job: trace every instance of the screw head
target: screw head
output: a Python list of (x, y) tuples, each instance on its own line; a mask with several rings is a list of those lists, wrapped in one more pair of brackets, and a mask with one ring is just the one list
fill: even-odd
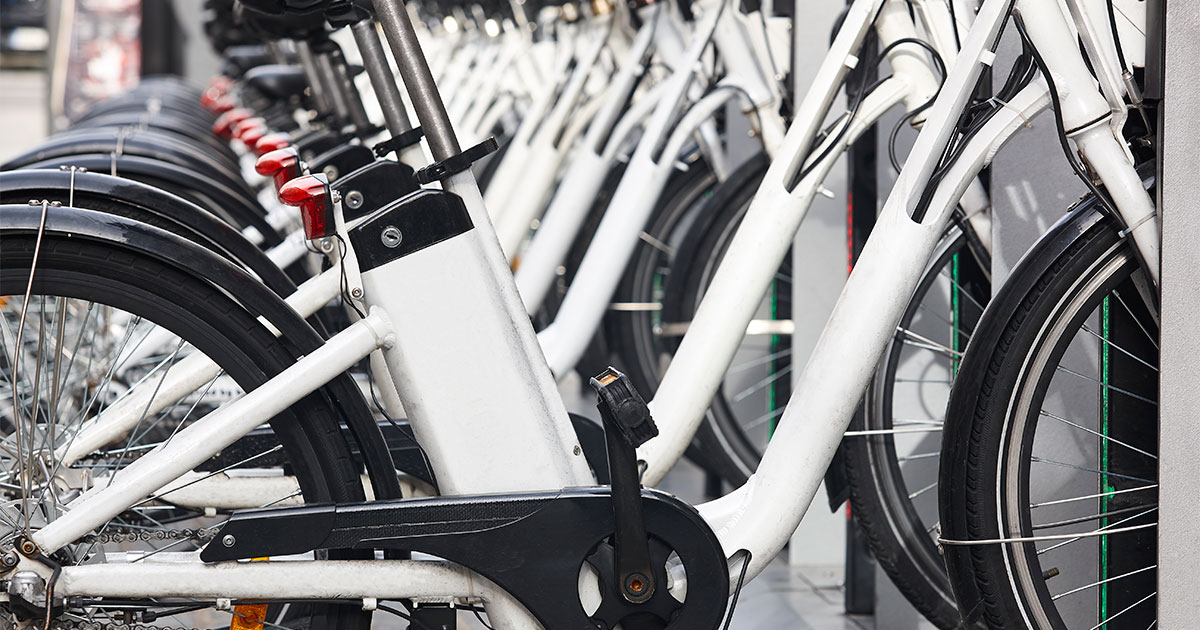
[(384, 246), (390, 248), (395, 248), (401, 244), (403, 236), (399, 229), (394, 226), (386, 226), (381, 233), (381, 241)]
[(328, 180), (332, 182), (338, 178), (339, 172), (335, 165), (327, 165), (322, 171), (326, 176)]
[(356, 287), (350, 291), (352, 297), (358, 299), (362, 298), (363, 294), (363, 289)]
[(20, 548), (21, 552), (27, 555), (35, 553), (37, 551), (37, 547), (34, 542), (28, 539), (25, 539), (20, 542)]
[(233, 535), (227, 534), (222, 539), (222, 544), (226, 547), (232, 547), (236, 543), (236, 539)]
[(12, 567), (17, 565), (19, 558), (17, 554), (11, 550), (4, 553), (2, 557), (0, 557), (0, 564), (6, 567)]
[(348, 192), (345, 198), (345, 203), (348, 208), (356, 209), (362, 206), (364, 202), (364, 198), (361, 192), (356, 190)]
[(627, 578), (625, 584), (626, 591), (633, 596), (641, 596), (647, 591), (649, 584), (648, 578), (639, 573), (632, 573)]

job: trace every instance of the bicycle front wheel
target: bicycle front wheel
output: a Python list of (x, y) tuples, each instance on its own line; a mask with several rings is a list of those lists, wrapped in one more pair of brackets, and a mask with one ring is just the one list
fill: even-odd
[(1147, 628), (1156, 625), (1158, 382), (1158, 327), (1155, 294), (1129, 242), (1120, 236), (1117, 222), (1095, 210), (1078, 212), (1028, 254), (993, 301), (967, 354), (951, 397), (940, 476), (944, 546), (959, 603), (968, 619), (983, 618), (990, 628), (1089, 629)]

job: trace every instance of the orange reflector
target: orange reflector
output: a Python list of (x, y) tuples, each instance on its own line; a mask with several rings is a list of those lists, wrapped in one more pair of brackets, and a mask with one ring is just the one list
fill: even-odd
[(230, 625), (230, 630), (262, 630), (264, 626), (264, 622), (268, 608), (268, 604), (263, 603), (259, 604), (240, 604), (233, 607), (232, 612), (232, 617)]
[(309, 240), (325, 238), (334, 228), (333, 206), (326, 178), (322, 173), (299, 177), (288, 182), (279, 190), (279, 198), (282, 203), (299, 207), (306, 236)]

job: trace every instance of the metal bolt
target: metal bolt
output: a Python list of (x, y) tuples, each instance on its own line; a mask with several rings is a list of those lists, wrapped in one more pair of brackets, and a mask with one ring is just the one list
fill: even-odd
[(19, 556), (11, 550), (4, 553), (2, 557), (0, 557), (0, 564), (6, 567), (11, 567), (16, 566), (19, 560)]
[(322, 171), (330, 182), (335, 181), (339, 173), (338, 169), (333, 165), (327, 165)]
[(635, 572), (629, 575), (625, 582), (625, 590), (630, 596), (637, 597), (641, 597), (647, 593), (649, 585), (649, 581), (644, 575)]
[(347, 193), (345, 200), (346, 206), (352, 209), (356, 209), (362, 206), (364, 202), (363, 194), (359, 191), (355, 190)]
[(392, 248), (399, 246), (403, 238), (402, 234), (399, 229), (394, 226), (386, 226), (381, 233), (381, 242), (385, 247)]
[(363, 296), (363, 289), (356, 287), (351, 289), (350, 293), (353, 298), (357, 299), (361, 299)]
[(222, 539), (222, 543), (226, 548), (234, 546), (236, 540), (234, 536), (226, 534)]
[(20, 542), (20, 551), (26, 555), (30, 555), (36, 552), (37, 548), (36, 544), (32, 541), (28, 539), (25, 539)]
[(582, 452), (580, 447), (581, 446), (577, 445), (573, 447), (573, 452), (575, 456), (579, 456)]

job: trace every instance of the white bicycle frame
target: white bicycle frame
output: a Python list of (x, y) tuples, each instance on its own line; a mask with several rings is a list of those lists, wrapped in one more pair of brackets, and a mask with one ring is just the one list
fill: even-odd
[[(550, 489), (590, 482), (545, 362), (540, 359), (531, 333), (471, 175), (461, 173), (444, 184), (466, 202), (476, 229), (361, 275), (371, 313), (255, 391), (180, 430), (173, 441), (141, 457), (103, 487), (92, 489), (68, 505), (68, 512), (32, 535), (44, 554), (63, 548), (185, 473), (240, 436), (377, 349), (383, 347), (413, 427), (432, 464), (444, 494)], [(756, 575), (784, 545), (809, 504), (857, 403), (958, 198), (1006, 141), (1050, 102), (1046, 84), (1037, 78), (995, 114), (968, 143), (940, 181), (920, 222), (911, 218), (983, 68), (994, 60), (991, 52), (1013, 0), (986, 0), (886, 203), (874, 231), (796, 388), (757, 474), (735, 493), (698, 507), (728, 553), (750, 551), (748, 577)], [(473, 599), (483, 601), (496, 628), (533, 628), (537, 624), (508, 596), (481, 577), (447, 563), (418, 561), (323, 561), (201, 564), (194, 554), (161, 553), (134, 567), (115, 563), (63, 568), (55, 595), (244, 598), (365, 598)], [(1098, 94), (1078, 50), (1070, 23), (1053, 2), (1016, 0), (1032, 39), (1058, 84), (1065, 129), (1102, 179), (1151, 269), (1157, 252), (1157, 227), (1153, 206), (1109, 120), (1120, 93)], [(849, 50), (862, 38), (882, 0), (856, 0), (846, 21), (862, 27), (843, 29), (821, 74), (842, 75)], [(645, 448), (649, 477), (661, 476), (660, 457), (687, 427), (659, 398), (654, 405), (662, 434)], [(777, 176), (800, 167), (800, 161), (774, 164), (763, 189), (788, 210), (798, 205)], [(710, 291), (733, 296), (742, 290), (729, 280), (739, 269), (722, 267)], [(796, 124), (784, 142), (807, 146), (816, 128)], [(732, 247), (772, 240), (743, 229)], [(407, 308), (412, 295), (436, 295), (447, 304), (421, 302), (419, 309)], [(461, 277), (464, 260), (488, 271), (477, 278)], [(20, 567), (48, 576), (49, 568), (23, 557)], [(811, 92), (801, 111), (816, 108), (827, 95)], [(392, 40), (400, 58), (411, 59), (412, 50)], [(1082, 0), (1068, 0), (1074, 13), (1084, 15)], [(730, 566), (733, 577), (742, 569), (740, 559)], [(693, 326), (712, 316), (701, 312)], [(585, 603), (596, 596), (584, 587)]]
[[(672, 161), (690, 132), (686, 124), (693, 116), (704, 117), (738, 92), (719, 88), (696, 105), (672, 135), (660, 159), (654, 156), (655, 145), (639, 144), (603, 218), (552, 324), (538, 334), (554, 374), (566, 375), (582, 357), (594, 331), (606, 313), (622, 274), (613, 270), (613, 262), (629, 259), (669, 174)], [(910, 112), (923, 104), (937, 92), (937, 79), (921, 51), (898, 46), (887, 55), (896, 73), (876, 99), (864, 104), (863, 118), (869, 125), (891, 106), (903, 101)], [(889, 2), (875, 23), (883, 46), (901, 39), (917, 37), (918, 33), (904, 3)], [(821, 124), (840, 85), (842, 73), (819, 75), (815, 85), (826, 90), (821, 101), (799, 111), (794, 127), (809, 125), (815, 130)], [(795, 209), (795, 224), (785, 224), (773, 219), (771, 229), (779, 230), (777, 236), (790, 241), (819, 185), (845, 146), (841, 146), (826, 160), (819, 174), (800, 194), (806, 195), (804, 205)], [(758, 112), (768, 153), (784, 163), (802, 160), (808, 144), (771, 139), (767, 122), (773, 117), (762, 108)], [(526, 306), (536, 305), (553, 278), (546, 271), (547, 265), (539, 257), (529, 273), (530, 282), (523, 282), (522, 272), (518, 269), (518, 286), (531, 293)], [(783, 251), (747, 249), (739, 251), (740, 261), (761, 275), (767, 264), (775, 265), (764, 278), (766, 282), (782, 259)], [(743, 338), (745, 326), (733, 327), (726, 319), (725, 337)], [(714, 391), (701, 389), (694, 401), (707, 407)], [(868, 19), (861, 34), (846, 51), (856, 50), (872, 21)], [(651, 122), (646, 135), (655, 129), (655, 121), (664, 127), (671, 122), (664, 116)], [(565, 255), (564, 239), (550, 245), (559, 256)], [(540, 244), (535, 236), (531, 257)], [(709, 369), (714, 365), (705, 360), (699, 364)], [(659, 108), (669, 113), (670, 103)], [(738, 41), (735, 33), (725, 38)], [(846, 57), (835, 62), (840, 66)], [(554, 218), (548, 214), (547, 224)]]
[[(170, 372), (114, 404), (88, 423), (75, 438), (57, 452), (68, 464), (124, 435), (146, 415), (160, 412), (211, 380), (219, 373), (217, 366), (203, 357), (187, 357), (173, 366)], [(922, 58), (897, 48), (890, 56), (896, 75), (868, 97), (841, 144), (792, 194), (792, 223), (782, 223), (774, 211), (767, 218), (748, 218), (747, 223), (768, 233), (794, 232), (824, 177), (842, 151), (886, 110), (902, 100), (911, 109), (925, 102), (936, 88), (932, 71)], [(665, 383), (691, 383), (681, 388), (665, 385), (658, 402), (653, 403), (656, 409), (665, 406), (667, 416), (698, 417), (696, 409), (706, 409), (724, 371), (715, 369), (729, 364), (714, 363), (710, 354), (707, 363), (694, 363), (711, 369), (679, 379), (676, 375), (683, 373), (690, 361), (673, 362)], [(340, 263), (304, 284), (286, 301), (301, 315), (307, 317), (338, 296), (342, 289)], [(748, 322), (726, 312), (709, 320), (714, 326), (698, 325), (688, 331), (689, 347), (708, 348), (732, 343), (734, 348)], [(611, 161), (623, 136), (652, 106), (658, 108), (656, 132), (647, 132), (651, 151), (655, 139), (664, 137), (674, 108), (660, 104), (658, 97), (644, 99), (624, 119), (625, 130), (614, 133), (606, 154)], [(914, 35), (914, 27), (901, 3), (895, 2), (878, 16), (875, 27), (885, 43)], [(785, 249), (755, 249), (730, 259), (743, 266), (743, 272), (760, 274), (777, 267)], [(394, 388), (386, 369), (375, 352), (372, 356), (372, 376), (389, 412), (399, 415), (402, 406), (396, 403)], [(696, 126), (696, 121), (707, 119), (711, 109), (696, 106), (680, 127), (686, 131), (673, 134), (664, 156), (671, 155)], [(173, 335), (164, 330), (157, 330), (136, 346), (131, 358), (149, 355), (173, 343)], [(640, 169), (632, 175), (626, 190), (645, 190), (645, 186), (664, 185), (669, 168), (663, 168), (651, 185), (643, 174), (651, 169)], [(649, 20), (630, 51), (635, 60), (646, 54), (655, 24)], [(689, 77), (686, 72), (659, 86), (660, 92), (675, 94), (675, 99), (682, 99)], [(604, 133), (609, 125), (603, 121), (615, 117), (624, 98), (619, 91), (609, 103), (610, 108), (589, 131)], [(615, 83), (624, 90), (631, 90), (640, 64), (628, 64)], [(683, 451), (670, 451), (670, 455), (649, 459), (661, 465), (648, 472), (648, 479), (656, 479), (657, 471), (668, 469)], [(979, 191), (973, 205), (963, 202), (977, 222), (983, 220), (986, 195)], [(609, 220), (610, 233), (627, 238), (632, 234), (625, 221)], [(694, 59), (703, 48), (706, 38), (700, 37), (681, 65), (690, 67), (689, 59)], [(306, 244), (294, 235), (288, 239), (289, 250), (298, 255), (304, 253)], [(614, 239), (597, 234), (598, 252), (612, 252), (607, 244)], [(840, 73), (827, 83), (830, 99), (841, 83)], [(635, 164), (653, 163), (644, 149), (635, 153)], [(826, 115), (827, 103), (811, 118), (813, 125), (819, 125)], [(707, 103), (717, 107), (731, 93), (718, 93)], [(804, 148), (793, 143), (783, 155), (797, 156)], [(839, 65), (837, 54), (832, 53), (825, 63), (833, 68)], [(606, 170), (586, 161), (587, 172), (594, 173)], [(643, 210), (654, 205), (652, 200), (637, 207)], [(212, 494), (195, 492), (193, 496), (204, 499)], [(607, 305), (594, 300), (593, 308), (602, 309)], [(558, 227), (548, 216), (547, 229)], [(191, 497), (176, 496), (175, 501), (182, 502)], [(778, 207), (783, 201), (771, 200), (772, 207)], [(242, 485), (252, 485), (255, 481), (246, 479)], [(560, 243), (569, 242), (569, 238), (559, 238)], [(724, 301), (719, 296), (707, 301)], [(550, 350), (551, 364), (556, 355)], [(518, 272), (518, 287), (523, 276)], [(126, 357), (124, 363), (134, 363)], [(869, 20), (863, 27), (871, 27)], [(604, 310), (593, 311), (602, 315)]]

